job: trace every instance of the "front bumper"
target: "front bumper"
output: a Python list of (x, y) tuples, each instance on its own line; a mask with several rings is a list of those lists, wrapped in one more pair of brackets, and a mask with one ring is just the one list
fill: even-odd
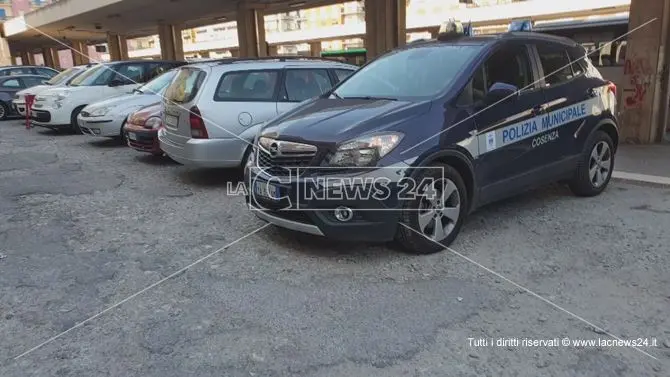
[(108, 117), (82, 117), (80, 114), (77, 118), (78, 124), (83, 134), (101, 137), (121, 137), (123, 120), (122, 118)]
[(26, 106), (25, 102), (19, 101), (14, 100), (12, 103), (12, 107), (15, 113), (16, 113), (24, 117), (26, 116)]
[(158, 132), (158, 137), (160, 144), (160, 149), (166, 153), (172, 159), (184, 165), (207, 168), (228, 168), (241, 166), (243, 157), (251, 142), (236, 138), (202, 139), (194, 139), (174, 134), (171, 132), (163, 129)]
[[(363, 197), (352, 196), (341, 198), (333, 190), (342, 190), (331, 187), (322, 187), (314, 190), (308, 195), (305, 186), (306, 178), (298, 178), (288, 182), (276, 184), (281, 192), (281, 200), (273, 200), (257, 194), (253, 186), (259, 181), (264, 184), (269, 177), (258, 168), (254, 167), (245, 170), (246, 200), (249, 209), (260, 219), (281, 227), (310, 234), (322, 236), (338, 240), (372, 242), (384, 242), (394, 240), (402, 211), (402, 201), (398, 200), (398, 183), (391, 183), (389, 193), (384, 199), (378, 200), (373, 196)], [(335, 210), (338, 206), (352, 209), (352, 218), (347, 221), (339, 221), (335, 215)], [(351, 185), (350, 190), (356, 191)]]
[(128, 146), (138, 151), (155, 154), (162, 153), (158, 139), (158, 129), (147, 129), (143, 127), (132, 124), (126, 124), (124, 127), (124, 137), (127, 142)]
[(62, 107), (60, 108), (55, 108), (46, 106), (36, 107), (34, 104), (30, 112), (30, 117), (34, 125), (49, 128), (67, 128), (71, 127), (71, 110)]

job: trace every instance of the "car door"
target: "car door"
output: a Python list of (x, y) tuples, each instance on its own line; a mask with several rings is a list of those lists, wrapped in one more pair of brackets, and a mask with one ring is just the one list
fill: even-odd
[(476, 98), (485, 99), (494, 84), (510, 86), (518, 89), (515, 95), (509, 96), (505, 99), (491, 103), (484, 100), (477, 102), (475, 112), (476, 131), (479, 147), (479, 157), (477, 161), (477, 179), (482, 189), (482, 201), (492, 201), (517, 191), (530, 184), (528, 174), (540, 164), (528, 158), (532, 135), (537, 132), (537, 124), (532, 121), (539, 115), (539, 106), (545, 102), (541, 88), (537, 82), (538, 74), (536, 65), (532, 59), (530, 47), (523, 43), (508, 41), (500, 44), (489, 56), (473, 77), (473, 89)]
[(7, 106), (10, 104), (15, 94), (19, 91), (25, 88), (25, 86), (20, 77), (3, 77), (0, 81), (0, 100)]
[(122, 94), (129, 93), (134, 89), (146, 82), (146, 72), (149, 65), (145, 62), (133, 62), (131, 63), (124, 63), (113, 66), (114, 74), (110, 77), (109, 82), (110, 86), (115, 94)]
[(215, 89), (213, 97), (201, 98), (197, 105), (205, 119), (210, 137), (231, 138), (260, 124), (271, 119), (277, 115), (276, 101), (280, 75), (281, 71), (277, 69), (261, 69), (259, 70), (251, 70), (229, 71), (224, 73), (219, 80)]
[(284, 70), (283, 81), (280, 91), (277, 106), (277, 113), (280, 114), (291, 109), (301, 102), (319, 96), (332, 88), (333, 82), (328, 72), (328, 69), (322, 68), (288, 68)]
[[(542, 122), (545, 137), (539, 139), (534, 146), (537, 150), (535, 154), (537, 159), (542, 159), (546, 165), (558, 164), (557, 169), (561, 169), (560, 163), (570, 158), (578, 153), (575, 135), (578, 129), (586, 121), (591, 109), (591, 99), (595, 96), (590, 94), (588, 80), (582, 80), (583, 70), (579, 65), (573, 65), (569, 56), (566, 46), (554, 43), (542, 43), (535, 46), (543, 87), (546, 114)], [(565, 169), (570, 168), (566, 161)]]

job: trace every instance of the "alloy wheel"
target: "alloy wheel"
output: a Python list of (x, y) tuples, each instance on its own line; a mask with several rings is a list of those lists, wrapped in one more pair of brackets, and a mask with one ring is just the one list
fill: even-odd
[(589, 161), (589, 178), (594, 188), (599, 188), (607, 181), (612, 165), (612, 154), (609, 145), (604, 141), (599, 141), (594, 147), (591, 153)]
[(421, 232), (427, 237), (436, 242), (440, 242), (447, 238), (454, 229), (459, 219), (461, 200), (459, 191), (455, 183), (448, 178), (434, 180), (431, 185), (425, 185), (419, 205), (418, 216), (418, 222)]

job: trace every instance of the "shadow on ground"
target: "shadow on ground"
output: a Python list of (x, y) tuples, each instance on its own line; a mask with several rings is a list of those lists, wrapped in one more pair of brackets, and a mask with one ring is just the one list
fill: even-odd
[(177, 177), (183, 184), (193, 184), (202, 187), (222, 187), (228, 184), (236, 185), (243, 181), (243, 169), (197, 169), (185, 167), (185, 168), (177, 173)]

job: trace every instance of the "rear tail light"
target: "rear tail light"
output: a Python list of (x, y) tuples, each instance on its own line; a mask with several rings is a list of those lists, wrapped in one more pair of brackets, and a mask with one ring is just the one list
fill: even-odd
[(201, 139), (207, 139), (208, 137), (207, 129), (206, 128), (199, 109), (194, 105), (190, 110), (189, 117), (189, 121), (191, 130), (191, 134), (192, 138)]
[(616, 97), (617, 91), (617, 86), (613, 82), (609, 81), (607, 87), (608, 85), (608, 90), (614, 94)]

